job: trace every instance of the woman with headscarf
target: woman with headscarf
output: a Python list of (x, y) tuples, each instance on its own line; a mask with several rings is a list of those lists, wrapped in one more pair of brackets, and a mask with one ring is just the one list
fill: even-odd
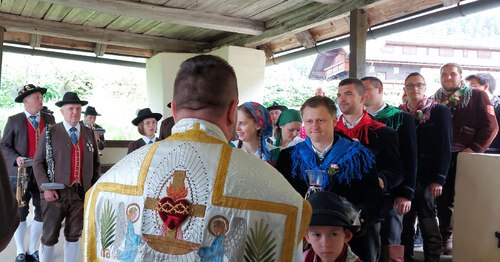
[(259, 158), (268, 162), (272, 165), (274, 165), (279, 155), (279, 149), (268, 143), (266, 141), (272, 134), (273, 127), (268, 110), (260, 104), (255, 102), (246, 102), (238, 107), (238, 115), (237, 119), (236, 132), (239, 139), (233, 142), (237, 148), (239, 148), (246, 152), (256, 155)]
[(157, 129), (157, 123), (163, 116), (159, 113), (153, 113), (150, 108), (144, 108), (139, 111), (136, 118), (132, 120), (132, 124), (138, 127), (138, 131), (143, 137), (129, 144), (127, 155), (139, 148), (147, 144), (151, 144), (160, 140), (155, 136)]
[(277, 130), (274, 143), (274, 146), (278, 147), (282, 149), (293, 146), (305, 140), (298, 135), (302, 126), (302, 120), (301, 115), (299, 111), (294, 109), (289, 109), (282, 112), (277, 121)]

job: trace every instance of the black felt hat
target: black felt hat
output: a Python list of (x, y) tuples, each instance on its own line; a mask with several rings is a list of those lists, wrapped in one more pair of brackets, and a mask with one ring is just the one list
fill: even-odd
[(24, 85), (18, 92), (18, 96), (15, 98), (15, 102), (19, 103), (23, 102), (23, 99), (29, 95), (36, 92), (40, 92), (42, 95), (46, 93), (48, 89), (44, 88), (38, 87), (32, 84), (26, 84), (28, 85)]
[(83, 113), (82, 111), (82, 114), (87, 115), (96, 116), (100, 116), (100, 114), (96, 111), (95, 107), (89, 106), (88, 105), (86, 109)]
[(344, 204), (342, 200), (339, 196), (334, 193), (325, 191), (324, 191), (314, 193), (307, 199), (310, 203), (312, 207), (312, 215), (310, 223), (310, 226), (341, 226), (349, 229), (354, 233), (359, 231), (360, 226), (353, 225), (354, 221), (348, 218), (347, 212)]
[(275, 110), (279, 110), (284, 111), (288, 109), (289, 108), (283, 105), (279, 105), (277, 102), (273, 102), (272, 106), (268, 107), (267, 108), (268, 111)]
[(137, 117), (132, 120), (132, 124), (136, 126), (143, 120), (147, 118), (154, 118), (158, 121), (162, 118), (162, 114), (158, 113), (154, 113), (149, 109), (151, 108), (143, 108), (145, 109), (140, 109), (137, 115)]
[(79, 104), (83, 106), (89, 103), (86, 101), (80, 100), (77, 94), (73, 92), (66, 92), (64, 95), (62, 100), (55, 103), (56, 106), (61, 107), (66, 104)]

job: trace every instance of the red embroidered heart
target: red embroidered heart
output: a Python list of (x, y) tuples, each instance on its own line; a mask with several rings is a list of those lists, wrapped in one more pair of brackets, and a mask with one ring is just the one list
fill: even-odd
[(191, 204), (188, 200), (184, 199), (179, 199), (175, 201), (169, 197), (165, 197), (157, 202), (157, 209), (162, 220), (165, 226), (171, 230), (173, 230), (180, 226), (183, 221), (187, 219), (190, 214), (191, 208)]

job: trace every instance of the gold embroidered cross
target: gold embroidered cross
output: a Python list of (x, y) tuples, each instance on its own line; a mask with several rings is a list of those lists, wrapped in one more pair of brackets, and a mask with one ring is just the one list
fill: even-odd
[(187, 253), (199, 248), (199, 244), (177, 239), (176, 236), (176, 231), (180, 229), (182, 222), (191, 216), (198, 217), (204, 217), (206, 206), (192, 203), (186, 198), (188, 191), (184, 184), (186, 174), (186, 170), (175, 170), (173, 176), (173, 181), (167, 188), (167, 196), (160, 199), (152, 198), (147, 198), (145, 202), (144, 208), (157, 211), (164, 224), (166, 232), (165, 236), (158, 235), (142, 234), (147, 241), (148, 245), (158, 252), (169, 254), (174, 254), (178, 255)]

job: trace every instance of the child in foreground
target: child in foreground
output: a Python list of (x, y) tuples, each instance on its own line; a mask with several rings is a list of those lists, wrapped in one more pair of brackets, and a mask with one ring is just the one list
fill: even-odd
[(344, 203), (338, 195), (330, 192), (318, 192), (313, 194), (307, 199), (310, 203), (312, 207), (312, 215), (309, 227), (305, 237), (312, 247), (304, 252), (304, 262), (362, 262), (351, 250), (348, 243), (353, 237), (353, 232), (359, 231), (359, 226), (352, 225), (357, 214), (351, 206), (348, 208), (350, 212), (347, 211)]

